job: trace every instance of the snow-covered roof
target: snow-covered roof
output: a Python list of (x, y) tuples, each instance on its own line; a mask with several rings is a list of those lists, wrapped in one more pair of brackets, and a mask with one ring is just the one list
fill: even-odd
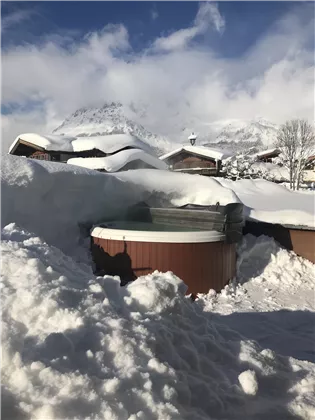
[(196, 140), (197, 138), (197, 136), (193, 133), (187, 138), (190, 140)]
[(81, 151), (94, 149), (98, 149), (106, 153), (113, 153), (128, 146), (144, 150), (150, 153), (153, 152), (150, 146), (131, 134), (110, 134), (112, 135), (89, 137), (79, 137), (75, 140), (73, 145), (74, 151)]
[(52, 135), (42, 135), (35, 133), (23, 133), (18, 136), (11, 145), (9, 149), (9, 154), (14, 150), (20, 140), (23, 140), (27, 142), (35, 145), (46, 150), (59, 151), (73, 151), (72, 143), (77, 137), (66, 136)]
[(77, 158), (69, 159), (67, 163), (69, 164), (96, 170), (104, 169), (108, 172), (116, 172), (123, 168), (127, 163), (134, 161), (139, 160), (157, 169), (167, 170), (167, 166), (164, 162), (157, 158), (147, 153), (142, 150), (132, 149), (127, 149), (107, 157)]
[(229, 151), (230, 150), (225, 150), (210, 148), (203, 146), (183, 146), (179, 148), (160, 157), (161, 160), (164, 160), (175, 155), (180, 153), (180, 152), (184, 151), (201, 156), (219, 160), (222, 160), (233, 155), (233, 152)]
[(280, 150), (277, 148), (272, 148), (274, 149), (269, 149), (253, 154), (253, 156), (260, 157), (266, 156), (274, 153), (280, 153)]
[(89, 150), (97, 149), (102, 151), (107, 154), (110, 154), (127, 147), (131, 147), (145, 150), (149, 153), (154, 153), (150, 146), (131, 134), (114, 134), (101, 136), (79, 137), (75, 137), (56, 135), (41, 135), (34, 133), (25, 133), (19, 135), (12, 144), (8, 152), (10, 153), (15, 150), (19, 140), (23, 140), (34, 145), (49, 151), (79, 152)]

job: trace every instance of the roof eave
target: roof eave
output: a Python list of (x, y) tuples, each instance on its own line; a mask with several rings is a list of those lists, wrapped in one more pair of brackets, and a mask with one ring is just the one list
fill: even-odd
[(46, 149), (33, 143), (31, 143), (22, 139), (19, 136), (11, 146), (9, 150), (8, 154), (14, 154), (14, 153), (20, 144), (24, 144), (25, 145), (33, 148), (39, 151), (45, 151)]

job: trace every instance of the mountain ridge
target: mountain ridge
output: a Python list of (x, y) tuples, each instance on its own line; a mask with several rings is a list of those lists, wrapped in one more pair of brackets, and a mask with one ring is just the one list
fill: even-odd
[(254, 146), (262, 149), (271, 147), (275, 145), (278, 126), (262, 117), (258, 117), (252, 120), (231, 119), (227, 120), (220, 120), (207, 123), (203, 123), (196, 121), (190, 121), (191, 128), (185, 127), (175, 136), (176, 141), (165, 136), (158, 133), (155, 133), (145, 126), (145, 114), (142, 109), (138, 111), (134, 104), (128, 106), (115, 102), (106, 103), (101, 107), (80, 108), (64, 120), (64, 122), (53, 131), (54, 134), (65, 135), (71, 135), (79, 137), (124, 133), (128, 133), (134, 135), (147, 143), (156, 150), (157, 154), (162, 154), (178, 148), (180, 144), (189, 144), (188, 136), (194, 131), (198, 136), (196, 144), (208, 146), (225, 147), (229, 147), (236, 150)]
[(132, 120), (127, 116), (128, 110), (121, 104), (112, 102), (100, 108), (95, 107), (87, 108), (80, 108), (64, 120), (64, 122), (53, 131), (53, 134), (66, 135), (71, 135), (79, 137), (98, 136), (112, 134), (119, 134), (126, 133), (134, 135), (152, 146), (160, 155), (166, 150), (170, 150), (172, 146), (171, 142), (163, 136), (153, 133), (138, 123)]

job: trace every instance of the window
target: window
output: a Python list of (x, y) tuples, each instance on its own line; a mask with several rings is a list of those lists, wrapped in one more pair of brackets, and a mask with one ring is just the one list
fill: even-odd
[(45, 160), (50, 161), (51, 159), (50, 155), (47, 153), (45, 153), (41, 151), (37, 151), (28, 157), (31, 157), (29, 158), (40, 160)]

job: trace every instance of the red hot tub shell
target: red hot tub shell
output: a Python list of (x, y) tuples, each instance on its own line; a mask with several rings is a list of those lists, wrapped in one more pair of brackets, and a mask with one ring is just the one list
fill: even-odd
[(224, 243), (225, 235), (214, 231), (185, 231), (175, 232), (170, 226), (170, 231), (145, 231), (108, 228), (98, 226), (91, 231), (91, 244), (92, 254), (97, 273), (103, 274), (120, 275), (123, 284), (140, 276), (151, 273), (156, 270), (163, 272), (171, 271), (184, 281), (188, 287), (188, 294), (206, 293), (211, 289), (219, 291), (235, 276), (236, 268), (236, 255), (235, 244)]

